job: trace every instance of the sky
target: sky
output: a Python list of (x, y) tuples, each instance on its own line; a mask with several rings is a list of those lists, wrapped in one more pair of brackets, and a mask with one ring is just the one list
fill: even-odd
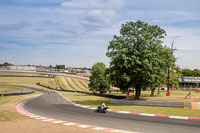
[(183, 68), (196, 69), (200, 69), (200, 1), (198, 0), (144, 0), (0, 0), (0, 63), (8, 62), (18, 65), (22, 64), (43, 65), (47, 66), (49, 65), (64, 64), (68, 67), (90, 67), (97, 62), (102, 62), (109, 66), (109, 58), (106, 56), (107, 48), (114, 35), (118, 35), (122, 24), (127, 22), (141, 20), (146, 22), (151, 25), (158, 25), (166, 31), (167, 35), (163, 41), (163, 45), (166, 45), (170, 47), (174, 39), (175, 54), (177, 61), (177, 65)]

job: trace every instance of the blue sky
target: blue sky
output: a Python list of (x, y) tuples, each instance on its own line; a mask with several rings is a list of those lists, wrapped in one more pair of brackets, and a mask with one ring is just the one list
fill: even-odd
[(107, 47), (112, 39), (113, 35), (119, 35), (119, 31), (122, 24), (129, 21), (134, 21), (141, 20), (153, 24), (159, 25), (166, 30), (167, 34), (163, 44), (170, 46), (173, 40), (175, 41), (175, 48), (178, 49), (175, 53), (177, 60), (177, 64), (182, 68), (200, 69), (200, 1), (198, 0), (144, 0), (0, 0), (0, 63), (7, 61), (16, 64), (23, 64), (48, 65), (65, 64), (66, 66), (77, 67), (90, 67), (95, 63), (101, 61), (108, 65), (109, 65), (109, 60), (106, 56)]

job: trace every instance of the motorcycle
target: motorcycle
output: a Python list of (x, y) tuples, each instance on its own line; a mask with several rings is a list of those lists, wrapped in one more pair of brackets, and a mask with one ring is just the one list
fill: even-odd
[(96, 112), (100, 113), (104, 113), (108, 112), (108, 107), (103, 107), (103, 108), (100, 106), (99, 105), (95, 111)]

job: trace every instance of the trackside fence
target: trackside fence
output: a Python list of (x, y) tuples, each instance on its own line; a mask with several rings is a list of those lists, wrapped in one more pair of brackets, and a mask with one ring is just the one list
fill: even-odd
[(23, 88), (19, 89), (20, 88), (16, 89), (18, 88), (14, 89), (16, 88), (8, 88), (4, 87), (6, 88), (0, 88), (0, 96), (9, 96), (18, 95), (22, 95), (27, 94), (34, 93), (34, 91)]
[(173, 107), (180, 108), (184, 108), (184, 102), (171, 102), (155, 101), (140, 101), (126, 100), (110, 99), (110, 103), (114, 104), (123, 105), (129, 105), (144, 106), (150, 106), (165, 107)]

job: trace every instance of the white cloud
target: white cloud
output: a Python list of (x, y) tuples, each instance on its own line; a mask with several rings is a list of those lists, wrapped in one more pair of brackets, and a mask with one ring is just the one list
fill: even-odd
[(145, 10), (171, 10), (175, 9), (184, 11), (199, 10), (200, 8), (200, 1), (198, 0), (188, 0), (190, 1), (186, 0), (161, 0), (163, 1), (159, 0), (126, 0), (126, 3), (128, 7), (133, 9), (136, 8), (142, 10), (140, 9)]
[(113, 26), (111, 25), (116, 22), (120, 17), (115, 11), (111, 10), (93, 10), (91, 11), (87, 14), (87, 15), (85, 19), (82, 23), (88, 30), (88, 28), (91, 29), (97, 29), (107, 27)]
[(12, 23), (8, 24), (0, 25), (0, 30), (7, 31), (20, 30), (26, 28), (24, 27), (28, 27), (32, 25), (28, 22), (26, 21), (21, 21), (17, 23), (14, 23), (10, 24)]
[(168, 35), (164, 41), (164, 43), (168, 45), (170, 47), (173, 40), (175, 41), (174, 46), (177, 50), (175, 51), (175, 55), (177, 58), (177, 64), (183, 68), (185, 67), (190, 68), (196, 68), (200, 69), (200, 64), (197, 62), (200, 62), (200, 58), (199, 60), (200, 55), (199, 50), (200, 52), (200, 35), (196, 34), (196, 33), (200, 31), (200, 29), (190, 28), (186, 28), (180, 27), (182, 28), (172, 27), (165, 27), (164, 29), (166, 30), (167, 34)]
[(175, 22), (179, 21), (194, 20), (197, 18), (196, 14), (195, 14), (192, 12), (187, 11), (171, 10), (166, 10), (168, 11), (162, 10), (138, 10), (132, 9), (134, 10), (128, 10), (126, 13), (125, 17), (128, 17), (128, 19), (138, 19), (148, 21), (154, 24), (161, 25), (167, 25), (172, 23)]
[(121, 8), (125, 5), (124, 4), (123, 0), (106, 0), (108, 1), (102, 0), (74, 0), (67, 2), (63, 2), (61, 3), (61, 7), (74, 8), (88, 8), (92, 9), (96, 8), (94, 9), (105, 8)]

